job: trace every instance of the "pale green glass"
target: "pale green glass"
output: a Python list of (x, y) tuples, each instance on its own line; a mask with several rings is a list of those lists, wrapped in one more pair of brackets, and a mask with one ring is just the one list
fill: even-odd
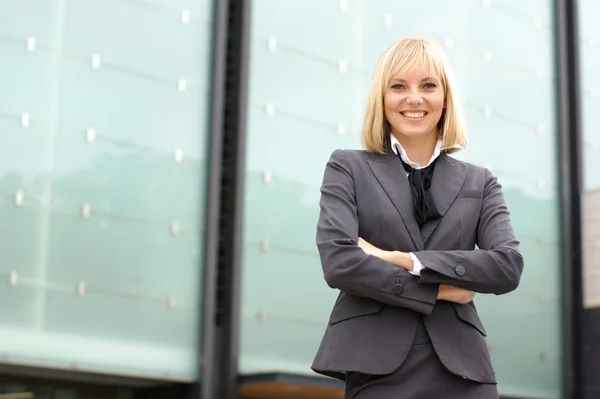
[(335, 148), (359, 148), (360, 125), (374, 67), (379, 55), (397, 39), (409, 35), (432, 37), (444, 46), (459, 86), (470, 133), (468, 148), (455, 157), (492, 169), (503, 186), (525, 260), (525, 270), (519, 290), (505, 296), (477, 295), (476, 303), (489, 335), (488, 340), (502, 394), (538, 398), (558, 398), (561, 387), (559, 264), (559, 196), (557, 188), (557, 146), (552, 11), (551, 1), (494, 0), (488, 8), (478, 0), (441, 1), (349, 0), (345, 2), (313, 0), (255, 0), (252, 11), (244, 226), (240, 373), (275, 371), (314, 375), (309, 368), (325, 328), (337, 292), (325, 285), (315, 244), (315, 236), (320, 186), (326, 160)]
[(600, 78), (597, 67), (600, 63), (600, 28), (596, 17), (600, 11), (600, 3), (590, 0), (582, 0), (579, 5), (580, 47), (581, 60), (580, 71), (582, 114), (583, 119), (582, 128), (582, 144), (583, 180), (584, 190), (590, 192), (600, 190), (600, 145), (600, 134), (598, 116), (598, 111), (600, 107)]
[(7, 283), (0, 293), (0, 351), (7, 361), (46, 367), (184, 381), (197, 380), (205, 189), (207, 122), (212, 8), (210, 0), (148, 0), (142, 1), (96, 0), (12, 0), (0, 2), (0, 59), (7, 61), (0, 63), (0, 220), (0, 278)]
[[(584, 308), (600, 308), (600, 173), (600, 135), (598, 117), (598, 112), (600, 108), (600, 80), (597, 67), (600, 60), (599, 46), (600, 40), (600, 29), (595, 17), (600, 11), (600, 3), (588, 0), (584, 0), (579, 3), (579, 21), (580, 86), (582, 122), (581, 154), (582, 158), (583, 188), (581, 205), (582, 219), (582, 236), (583, 290)], [(594, 356), (593, 351), (588, 351), (585, 356)]]

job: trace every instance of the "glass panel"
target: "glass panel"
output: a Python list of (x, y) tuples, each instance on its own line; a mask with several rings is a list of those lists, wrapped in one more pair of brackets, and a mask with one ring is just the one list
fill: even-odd
[[(457, 76), (466, 111), (470, 134), (468, 148), (455, 157), (492, 169), (502, 183), (526, 261), (526, 269), (519, 290), (506, 296), (477, 295), (476, 303), (489, 334), (489, 343), (502, 395), (548, 398), (559, 397), (560, 383), (559, 210), (557, 175), (552, 1), (543, 0), (524, 2), (513, 0), (441, 2), (437, 1), (357, 0), (339, 1), (305, 0), (257, 0), (253, 2), (246, 177), (240, 372), (247, 373), (276, 370), (308, 374), (337, 292), (325, 286), (314, 241), (320, 185), (326, 160), (335, 148), (358, 148), (361, 118), (375, 63), (386, 47), (405, 35), (419, 35), (434, 38), (443, 44)], [(544, 336), (535, 333), (544, 325)]]
[(582, 146), (583, 182), (583, 201), (582, 205), (583, 219), (583, 267), (584, 297), (585, 307), (594, 308), (600, 307), (600, 175), (600, 133), (597, 115), (600, 109), (600, 78), (597, 72), (597, 66), (600, 62), (600, 29), (594, 16), (600, 11), (600, 3), (588, 0), (582, 0), (579, 5), (580, 47), (581, 60), (580, 73), (582, 109)]
[(211, 20), (211, 0), (115, 0), (55, 1), (16, 0), (0, 2), (0, 58), (12, 61), (0, 64), (0, 179), (0, 278), (10, 283), (0, 293), (0, 350), (8, 361), (50, 367), (188, 381), (197, 380), (203, 230)]

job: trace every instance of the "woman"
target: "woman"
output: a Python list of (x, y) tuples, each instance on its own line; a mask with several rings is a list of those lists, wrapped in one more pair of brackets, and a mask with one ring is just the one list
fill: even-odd
[(517, 289), (523, 269), (523, 261), (499, 183), (489, 170), (456, 160), (448, 155), (466, 146), (465, 127), (454, 81), (440, 47), (431, 41), (407, 38), (396, 43), (383, 53), (377, 65), (361, 134), (366, 151), (335, 150), (327, 164), (321, 189), (321, 210), (317, 228), (317, 242), (326, 283), (340, 292), (312, 367), (316, 372), (346, 380), (346, 398), (427, 399), (438, 398), (489, 399), (498, 397), (495, 377), (485, 339), (486, 333), (472, 301), (475, 293), (504, 294)]

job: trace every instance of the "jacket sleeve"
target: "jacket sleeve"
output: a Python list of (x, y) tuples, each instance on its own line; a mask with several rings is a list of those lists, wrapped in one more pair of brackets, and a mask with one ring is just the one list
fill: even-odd
[(477, 243), (478, 249), (467, 251), (460, 250), (450, 251), (421, 251), (415, 254), (423, 265), (420, 275), (420, 283), (427, 283), (448, 284), (481, 293), (505, 294), (514, 290), (518, 287), (524, 266), (523, 259), (511, 224), (510, 217), (500, 185), (490, 171), (485, 169), (485, 184), (482, 199), (482, 205), (477, 230)]
[(404, 270), (379, 258), (365, 254), (363, 250), (357, 246), (359, 226), (355, 193), (355, 182), (352, 175), (350, 163), (346, 151), (336, 149), (331, 156), (326, 166), (321, 191), (320, 214), (317, 226), (316, 241), (326, 282), (329, 286), (353, 295), (370, 298), (394, 306), (408, 308), (424, 314), (430, 314), (436, 301), (438, 290), (438, 284), (420, 285), (416, 277)]

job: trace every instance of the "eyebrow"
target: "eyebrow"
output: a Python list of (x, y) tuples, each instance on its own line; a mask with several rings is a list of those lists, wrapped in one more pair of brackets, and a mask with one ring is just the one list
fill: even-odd
[[(435, 77), (427, 77), (423, 79), (422, 78), (421, 82), (426, 81), (430, 81), (432, 80), (439, 81), (439, 79)], [(406, 83), (406, 80), (403, 79), (393, 78), (392, 77), (391, 81), (401, 82), (402, 83)]]

